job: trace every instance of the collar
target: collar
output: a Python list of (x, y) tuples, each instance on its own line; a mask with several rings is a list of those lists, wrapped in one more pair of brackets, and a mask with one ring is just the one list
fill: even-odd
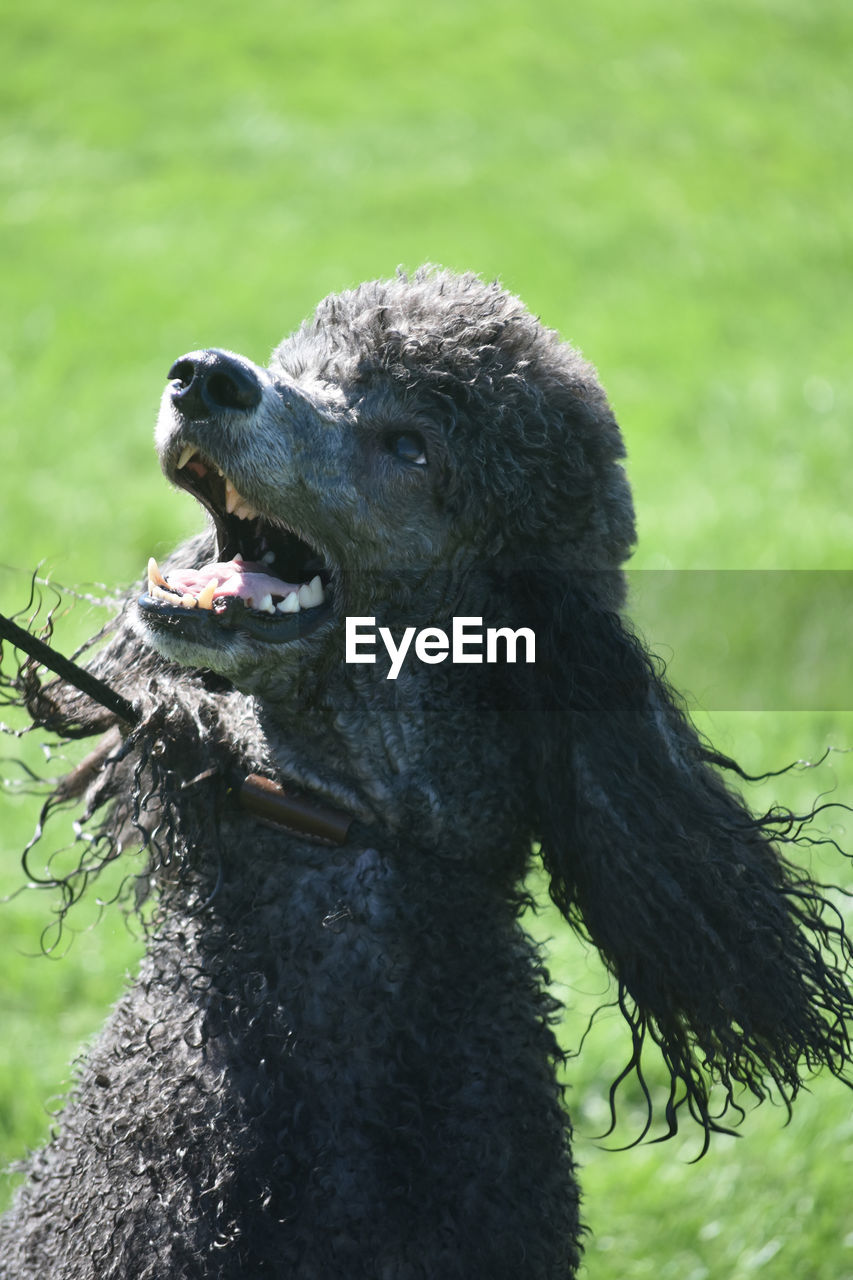
[(313, 798), (297, 791), (287, 791), (279, 784), (259, 774), (250, 774), (240, 783), (238, 797), (241, 807), (266, 821), (282, 827), (296, 835), (306, 836), (320, 843), (333, 846), (343, 845), (348, 839), (353, 818), (342, 811), (322, 804)]

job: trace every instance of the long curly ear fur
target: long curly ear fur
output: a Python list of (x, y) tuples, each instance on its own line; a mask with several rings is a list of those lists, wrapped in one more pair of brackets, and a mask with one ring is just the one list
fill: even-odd
[[(739, 771), (734, 762), (713, 752), (700, 738), (649, 654), (619, 615), (599, 603), (608, 596), (590, 574), (590, 584), (555, 584), (554, 575), (525, 573), (515, 587), (516, 604), (537, 633), (537, 664), (518, 673), (538, 755), (537, 780), (538, 834), (554, 900), (576, 929), (595, 943), (618, 982), (618, 1004), (632, 1031), (632, 1058), (611, 1089), (612, 1123), (615, 1089), (634, 1071), (648, 1103), (645, 1135), (652, 1121), (652, 1098), (643, 1078), (640, 1055), (647, 1035), (658, 1045), (671, 1081), (665, 1111), (668, 1137), (677, 1130), (678, 1110), (684, 1104), (706, 1132), (703, 1150), (729, 1108), (742, 1113), (735, 1096), (743, 1086), (760, 1101), (773, 1083), (788, 1106), (802, 1083), (802, 1073), (823, 1065), (843, 1079), (851, 1064), (849, 1030), (853, 1001), (845, 976), (853, 954), (839, 914), (806, 873), (782, 856), (779, 847), (796, 839), (801, 821), (782, 809), (755, 818), (719, 770)], [(724, 1106), (712, 1116), (710, 1090), (713, 1081), (724, 1088)]]

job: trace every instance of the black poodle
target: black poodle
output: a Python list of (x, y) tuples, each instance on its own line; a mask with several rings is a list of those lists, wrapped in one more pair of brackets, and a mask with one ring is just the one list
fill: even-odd
[(653, 1040), (667, 1071), (659, 1115), (668, 1134), (687, 1111), (710, 1137), (743, 1095), (795, 1097), (805, 1074), (823, 1065), (841, 1077), (850, 1070), (849, 939), (818, 887), (779, 851), (798, 834), (792, 814), (752, 815), (725, 780), (740, 771), (700, 739), (620, 611), (634, 522), (620, 433), (592, 368), (497, 284), (427, 269), (328, 298), (264, 369), (216, 348), (183, 356), (171, 369), (156, 433), (164, 473), (208, 509), (208, 531), (150, 570), (89, 665), (135, 706), (125, 721), (25, 663), (15, 682), (35, 722), (67, 736), (102, 735), (99, 745), (47, 803), (83, 802), (83, 852), (78, 873), (61, 882), (69, 902), (100, 864), (140, 841), (147, 854), (149, 945), (141, 970), (90, 1052), (51, 1143), (28, 1162), (29, 1177), (0, 1230), (0, 1275), (11, 1280), (243, 1280), (265, 1276), (306, 1280), (541, 1280), (575, 1275), (581, 1248), (578, 1197), (553, 1024), (560, 1013), (539, 954), (522, 926), (523, 880), (538, 841), (554, 899), (572, 926), (595, 941), (611, 972), (633, 1044), (628, 1066), (647, 1096), (640, 1053)]

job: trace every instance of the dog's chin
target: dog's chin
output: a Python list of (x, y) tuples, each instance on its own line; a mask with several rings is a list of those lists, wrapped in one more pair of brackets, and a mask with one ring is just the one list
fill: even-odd
[(138, 599), (135, 626), (143, 641), (167, 659), (186, 667), (213, 671), (247, 692), (256, 692), (273, 683), (286, 682), (287, 672), (302, 665), (306, 658), (307, 641), (331, 622), (333, 615), (330, 602), (287, 616), (271, 616), (236, 603), (227, 610), (217, 611), (171, 604), (144, 592)]

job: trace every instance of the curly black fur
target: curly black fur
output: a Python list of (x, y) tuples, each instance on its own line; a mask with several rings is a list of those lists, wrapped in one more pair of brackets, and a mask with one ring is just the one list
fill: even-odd
[[(123, 727), (86, 699), (25, 665), (13, 684), (37, 725), (102, 741), (46, 804), (79, 802), (95, 848), (63, 882), (66, 908), (98, 867), (132, 843), (145, 847), (158, 902), (144, 965), (88, 1057), (53, 1141), (29, 1162), (29, 1178), (0, 1229), (0, 1277), (221, 1279), (251, 1276), (371, 1278), (569, 1277), (577, 1273), (581, 1232), (568, 1122), (555, 1072), (563, 1060), (551, 1027), (559, 1012), (538, 953), (520, 924), (532, 843), (539, 840), (554, 899), (572, 926), (594, 941), (612, 972), (633, 1042), (629, 1066), (645, 1091), (641, 1054), (649, 1037), (658, 1047), (671, 1083), (662, 1118), (672, 1134), (684, 1107), (710, 1136), (745, 1090), (760, 1100), (772, 1086), (789, 1105), (809, 1071), (850, 1072), (850, 941), (822, 889), (780, 851), (799, 835), (793, 814), (753, 816), (724, 778), (740, 771), (699, 738), (659, 670), (620, 614), (634, 523), (619, 431), (591, 367), (498, 286), (430, 270), (329, 298), (261, 371), (240, 360), (236, 388), (203, 406), (168, 388), (157, 433), (164, 467), (174, 479), (183, 445), (194, 443), (267, 520), (281, 520), (332, 564), (332, 617), (306, 638), (275, 645), (239, 629), (164, 628), (130, 597), (90, 667), (136, 705), (139, 723)], [(454, 614), (536, 631), (536, 665), (406, 665), (396, 681), (385, 680), (388, 663), (356, 667), (342, 662), (344, 617), (375, 616), (377, 626), (448, 626)], [(232, 780), (250, 771), (281, 779), (356, 817), (357, 838), (335, 850), (266, 824), (237, 808)], [(210, 531), (175, 552), (165, 576), (216, 558)], [(426, 467), (394, 454), (399, 434), (424, 443)], [(187, 359), (189, 368), (225, 367), (216, 352)], [(711, 1084), (722, 1086), (723, 1114), (711, 1109)]]

